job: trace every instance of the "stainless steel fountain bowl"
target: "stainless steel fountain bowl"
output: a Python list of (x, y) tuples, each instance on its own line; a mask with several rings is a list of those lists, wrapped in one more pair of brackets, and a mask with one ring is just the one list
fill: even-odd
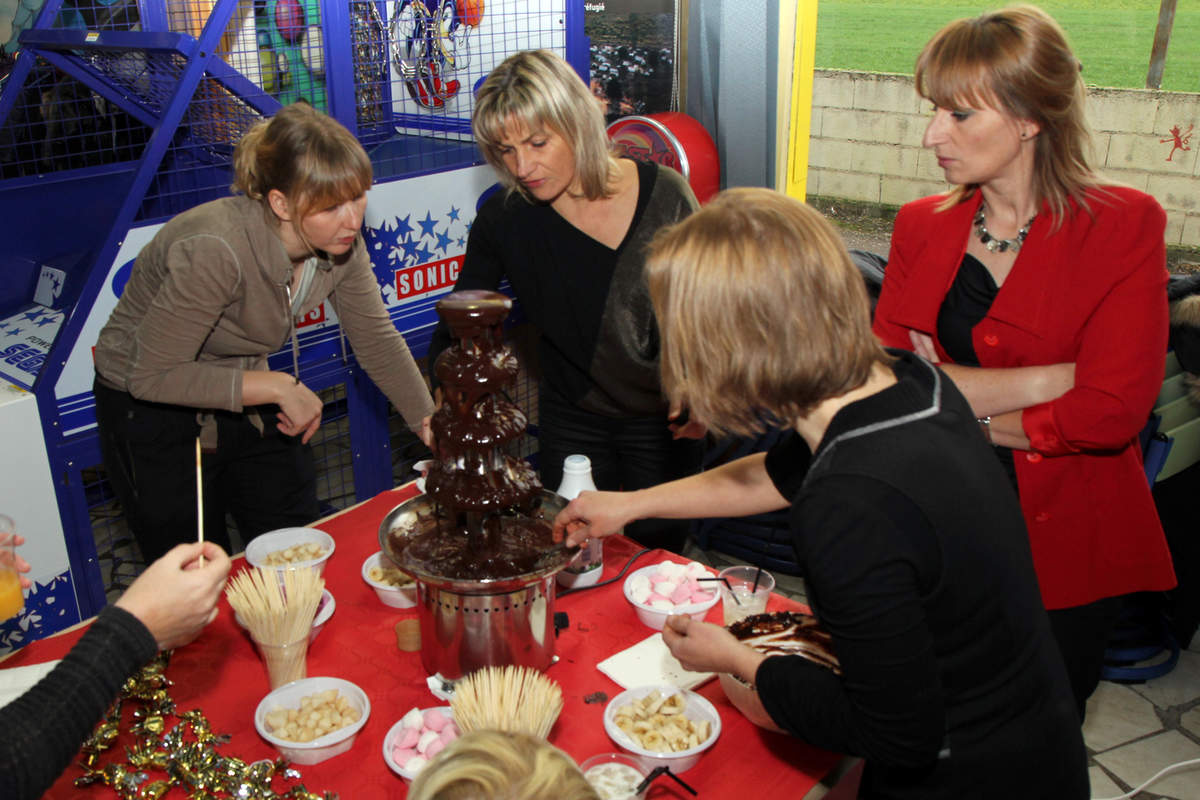
[[(466, 580), (425, 573), (405, 563), (402, 553), (404, 538), (421, 533), (438, 524), (436, 504), (426, 495), (419, 495), (397, 506), (384, 517), (379, 530), (380, 547), (387, 556), (417, 582), (418, 614), (421, 636), (421, 661), (428, 673), (452, 681), (485, 666), (518, 665), (545, 671), (555, 660), (555, 633), (554, 622), (555, 576), (579, 552), (556, 545), (546, 549), (533, 571), (501, 579)], [(553, 493), (542, 489), (532, 517), (551, 521), (567, 502)]]
[[(379, 527), (379, 541), (381, 550), (402, 571), (423, 584), (463, 594), (494, 594), (522, 588), (560, 571), (579, 553), (578, 547), (569, 549), (557, 544), (544, 552), (534, 570), (513, 576), (483, 580), (450, 578), (416, 569), (405, 563), (402, 555), (404, 539), (429, 530), (437, 524), (440, 510), (428, 495), (421, 494), (401, 503), (386, 514)], [(542, 488), (536, 497), (535, 508), (529, 516), (542, 519), (549, 524), (568, 502), (556, 493)]]

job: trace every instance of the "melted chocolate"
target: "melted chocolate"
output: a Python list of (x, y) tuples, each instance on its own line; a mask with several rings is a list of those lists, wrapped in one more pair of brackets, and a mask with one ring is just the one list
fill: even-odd
[(393, 541), (402, 567), (446, 578), (468, 580), (502, 579), (537, 571), (553, 551), (550, 523), (534, 515), (531, 503), (542, 487), (535, 471), (524, 461), (499, 452), (499, 447), (521, 436), (527, 425), (526, 415), (502, 395), (515, 380), (519, 371), (516, 357), (502, 339), (502, 324), (512, 306), (510, 298), (495, 292), (469, 291), (451, 293), (437, 304), (437, 310), (459, 342), (441, 354), (433, 368), (443, 386), (444, 405), (433, 415), (432, 426), (440, 452), (426, 474), (426, 491), (439, 507), (433, 519), (416, 520), (414, 530), (400, 531)]
[(741, 641), (761, 653), (768, 655), (798, 655), (830, 669), (836, 674), (841, 674), (840, 664), (832, 648), (832, 638), (813, 616), (795, 612), (779, 611), (752, 615), (730, 624), (727, 629)]

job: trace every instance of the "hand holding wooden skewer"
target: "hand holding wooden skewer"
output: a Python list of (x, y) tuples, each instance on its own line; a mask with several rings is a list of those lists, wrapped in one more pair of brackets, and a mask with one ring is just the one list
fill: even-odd
[[(204, 542), (203, 484), (202, 473), (202, 452), (200, 436), (197, 436), (195, 447), (195, 458), (197, 501), (197, 521), (198, 541), (202, 546)], [(199, 557), (199, 566), (204, 567), (204, 558), (202, 554)]]

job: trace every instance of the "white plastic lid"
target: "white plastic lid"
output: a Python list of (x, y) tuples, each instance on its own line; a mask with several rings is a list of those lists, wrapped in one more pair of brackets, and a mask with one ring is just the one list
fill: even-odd
[(589, 473), (591, 468), (589, 456), (580, 454), (576, 454), (565, 457), (563, 468), (564, 473), (571, 473), (576, 474)]

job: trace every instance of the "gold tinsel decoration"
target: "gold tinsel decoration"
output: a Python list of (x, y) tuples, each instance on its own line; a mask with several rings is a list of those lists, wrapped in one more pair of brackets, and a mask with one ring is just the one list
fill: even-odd
[[(179, 713), (166, 689), (172, 684), (165, 674), (170, 652), (162, 654), (125, 682), (116, 701), (81, 748), (83, 774), (73, 782), (78, 788), (100, 783), (111, 788), (121, 800), (157, 800), (164, 797), (185, 796), (194, 800), (218, 800), (226, 797), (241, 800), (338, 800), (335, 792), (311, 793), (300, 783), (280, 792), (271, 787), (276, 776), (294, 782), (302, 776), (282, 758), (252, 762), (221, 754), (217, 748), (228, 742), (229, 736), (214, 734), (206, 717), (199, 709)], [(136, 742), (125, 747), (124, 762), (116, 754), (104, 764), (101, 757), (113, 747), (122, 731), (121, 725), (126, 704), (132, 705), (131, 720), (126, 731)]]

